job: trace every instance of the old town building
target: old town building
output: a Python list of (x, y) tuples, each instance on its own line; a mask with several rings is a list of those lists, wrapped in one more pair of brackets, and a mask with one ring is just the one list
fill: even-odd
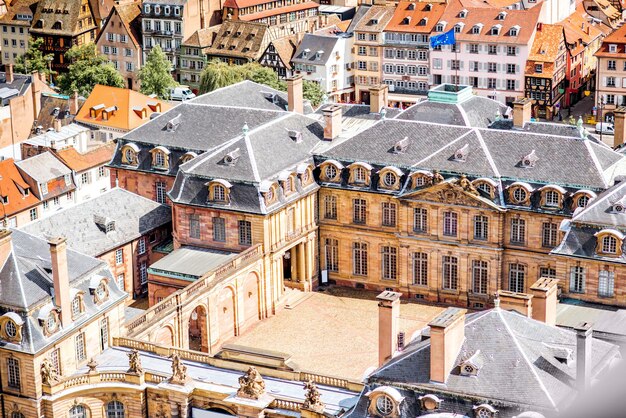
[(70, 63), (65, 60), (65, 54), (73, 45), (84, 45), (95, 41), (98, 30), (90, 4), (88, 0), (39, 0), (33, 19), (30, 34), (36, 38), (44, 38), (42, 53), (54, 55), (51, 64), (51, 69), (59, 73), (67, 72)]
[(3, 64), (14, 64), (17, 57), (25, 53), (28, 47), (29, 33), (35, 10), (37, 4), (37, 0), (15, 0), (10, 2), (10, 6), (6, 13), (0, 19), (0, 42), (2, 51), (0, 61)]
[(259, 61), (260, 64), (266, 67), (271, 68), (275, 71), (280, 79), (284, 79), (292, 75), (292, 63), (291, 61), (296, 51), (298, 36), (288, 36), (270, 41)]
[[(264, 23), (270, 26), (286, 26), (292, 29), (293, 33), (302, 32), (307, 32), (311, 30), (310, 26), (317, 20), (319, 4), (315, 2), (307, 0), (280, 0), (276, 1), (268, 0), (225, 0), (223, 7), (223, 21), (232, 20), (239, 20), (243, 21)], [(306, 26), (305, 30), (302, 25)]]
[(266, 23), (229, 20), (221, 24), (215, 36), (212, 44), (203, 51), (208, 61), (216, 59), (229, 64), (240, 65), (258, 60), (266, 49), (270, 40), (270, 29)]
[(179, 67), (180, 82), (187, 86), (197, 94), (200, 84), (200, 80), (203, 69), (208, 60), (204, 50), (211, 46), (215, 39), (220, 26), (214, 26), (209, 28), (200, 29), (196, 31), (188, 38), (184, 40), (179, 51), (180, 69)]
[(31, 192), (31, 188), (17, 168), (13, 159), (9, 158), (0, 161), (0, 189), (2, 193), (3, 226), (13, 228), (20, 227), (36, 218), (39, 211), (41, 211), (41, 202), (37, 196)]
[(597, 59), (596, 82), (596, 103), (602, 103), (602, 115), (598, 114), (598, 118), (606, 118), (607, 114), (611, 116), (615, 109), (619, 106), (626, 105), (626, 69), (626, 61), (625, 57), (626, 49), (626, 27), (623, 26), (602, 40), (602, 45), (595, 55)]

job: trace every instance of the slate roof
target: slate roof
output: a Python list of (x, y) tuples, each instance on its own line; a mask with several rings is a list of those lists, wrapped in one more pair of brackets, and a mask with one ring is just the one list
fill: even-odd
[[(421, 416), (418, 397), (425, 394), (434, 393), (444, 400), (439, 411), (472, 416), (472, 406), (484, 403), (494, 403), (497, 409), (513, 406), (542, 411), (553, 411), (570, 403), (576, 396), (576, 366), (574, 362), (567, 364), (556, 359), (555, 348), (570, 350), (576, 359), (576, 333), (545, 324), (512, 311), (495, 308), (490, 310), (467, 315), (465, 326), (465, 340), (456, 358), (454, 367), (443, 385), (430, 383), (430, 340), (414, 341), (408, 344), (404, 351), (368, 376), (366, 391), (385, 385), (397, 388), (405, 398), (401, 418)], [(592, 343), (591, 372), (593, 377), (604, 371), (615, 358), (619, 358), (618, 346), (594, 339)], [(476, 377), (460, 376), (458, 364), (478, 352), (482, 364)], [(347, 417), (354, 418), (366, 416), (367, 399), (362, 395), (355, 409), (348, 413)], [(445, 399), (446, 394), (462, 399), (458, 402)]]
[[(120, 188), (114, 188), (94, 198), (56, 212), (47, 217), (28, 224), (21, 229), (26, 232), (40, 237), (65, 236), (69, 246), (86, 254), (95, 257), (128, 243), (153, 230), (171, 222), (171, 208), (140, 196)], [(94, 216), (99, 216), (115, 221), (115, 230), (107, 233), (94, 221)]]
[(13, 80), (12, 82), (6, 82), (6, 72), (0, 72), (0, 91), (4, 89), (14, 89), (18, 91), (20, 96), (25, 94), (31, 83), (31, 76), (27, 75), (17, 74), (14, 73)]
[[(105, 262), (85, 255), (70, 249), (67, 250), (67, 260), (70, 288), (81, 290), (87, 295), (84, 299), (85, 313), (68, 328), (57, 332), (48, 337), (44, 336), (38, 317), (40, 311), (48, 308), (52, 302), (53, 284), (49, 245), (47, 241), (19, 230), (11, 230), (11, 251), (6, 263), (0, 269), (0, 314), (13, 311), (19, 315), (24, 322), (22, 330), (23, 336), (21, 344), (3, 342), (3, 349), (32, 353), (38, 352), (76, 329), (81, 327), (95, 315), (125, 300), (126, 294), (118, 289)], [(97, 306), (90, 295), (90, 279), (96, 275), (109, 278), (109, 299)]]
[(153, 274), (174, 274), (186, 277), (191, 280), (195, 280), (207, 273), (217, 268), (233, 258), (238, 254), (233, 253), (188, 246), (184, 246), (175, 250), (150, 266), (149, 272)]
[[(276, 90), (268, 86), (250, 81), (246, 80), (238, 83), (218, 89), (185, 102), (185, 104), (201, 104), (219, 106), (241, 107), (262, 110), (286, 111), (287, 102), (287, 93)], [(272, 101), (271, 95), (276, 95), (276, 101)]]
[(71, 174), (71, 170), (60, 161), (50, 152), (45, 152), (15, 163), (21, 171), (25, 173), (39, 183), (44, 183), (63, 176), (67, 174)]
[(329, 36), (317, 34), (310, 34), (306, 33), (297, 50), (291, 62), (315, 65), (326, 65), (329, 59), (334, 58), (333, 52), (335, 47), (339, 41), (339, 36)]

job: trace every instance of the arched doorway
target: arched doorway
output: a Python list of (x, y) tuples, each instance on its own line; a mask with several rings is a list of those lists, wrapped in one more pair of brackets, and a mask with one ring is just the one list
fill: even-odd
[(168, 326), (165, 326), (160, 329), (156, 334), (155, 339), (155, 343), (166, 346), (170, 347), (174, 345), (172, 329)]
[(235, 336), (235, 325), (236, 321), (235, 302), (235, 294), (231, 287), (226, 287), (219, 292), (218, 303), (219, 333), (221, 341), (228, 339)]
[(242, 298), (244, 315), (243, 328), (259, 320), (260, 316), (259, 301), (259, 282), (257, 274), (253, 272), (248, 274), (243, 284), (243, 293)]
[(198, 305), (191, 313), (188, 322), (188, 337), (189, 349), (197, 351), (208, 352), (207, 321), (207, 313), (205, 308), (202, 305)]

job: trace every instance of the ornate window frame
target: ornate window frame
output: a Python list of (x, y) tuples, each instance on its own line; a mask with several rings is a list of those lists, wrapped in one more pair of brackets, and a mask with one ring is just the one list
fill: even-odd
[[(564, 199), (567, 195), (567, 191), (563, 187), (556, 185), (547, 185), (540, 188), (541, 195), (540, 206), (545, 209), (549, 209), (553, 210), (555, 209), (559, 210), (563, 208)], [(549, 193), (556, 193), (558, 197), (557, 198), (557, 204), (548, 204), (547, 198)]]
[[(347, 167), (349, 170), (349, 176), (348, 183), (353, 186), (362, 187), (369, 187), (371, 183), (371, 173), (373, 168), (370, 164), (363, 162), (356, 162), (351, 164)], [(363, 181), (357, 181), (356, 174), (358, 170), (365, 170)]]
[[(215, 179), (205, 183), (208, 189), (208, 201), (213, 203), (222, 204), (230, 204), (230, 191), (232, 184), (226, 180), (220, 179)], [(223, 187), (224, 195), (224, 199), (220, 200), (216, 199), (216, 187)]]
[(303, 188), (313, 183), (314, 183), (313, 174), (313, 167), (311, 164), (303, 163), (297, 166), (296, 171), (298, 177)]
[(104, 303), (109, 297), (109, 288), (108, 284), (109, 280), (107, 277), (97, 275), (91, 278), (89, 286), (90, 292), (93, 296), (94, 304), (98, 305)]
[[(324, 182), (330, 182), (337, 183), (341, 181), (341, 174), (344, 167), (341, 163), (335, 160), (326, 160), (319, 165), (320, 171), (320, 179)], [(329, 166), (333, 167), (335, 171), (334, 177), (330, 177), (330, 170)]]
[(419, 170), (410, 174), (410, 179), (411, 189), (415, 189), (419, 187), (429, 186), (432, 182), (433, 175), (431, 172), (423, 170)]
[[(573, 194), (572, 199), (572, 203), (571, 210), (573, 211), (579, 208), (584, 208), (590, 203), (592, 199), (594, 199), (598, 196), (595, 192), (588, 190), (578, 190)], [(588, 199), (586, 204), (581, 206), (580, 203), (581, 198), (586, 198)]]
[[(509, 201), (513, 204), (519, 206), (529, 206), (532, 194), (534, 190), (528, 183), (520, 182), (515, 182), (508, 186), (507, 190)], [(516, 198), (515, 191), (522, 189), (525, 193), (525, 197), (522, 199)]]
[(441, 406), (441, 399), (435, 395), (431, 394), (426, 394), (418, 398), (420, 402), (421, 410), (424, 411), (433, 411), (438, 410)]
[(134, 143), (130, 142), (123, 145), (121, 149), (122, 155), (122, 159), (121, 157), (122, 164), (133, 166), (138, 166), (139, 162), (138, 156), (140, 152), (140, 148)]
[[(24, 322), (20, 316), (16, 313), (12, 312), (8, 312), (1, 316), (0, 317), (0, 338), (3, 340), (15, 343), (20, 343), (22, 339), (22, 329)], [(11, 336), (7, 331), (7, 324), (10, 322), (14, 328), (15, 326), (15, 335)]]
[(190, 151), (188, 152), (187, 152), (180, 157), (180, 164), (184, 164), (192, 160), (197, 157), (197, 154), (194, 152)]
[[(70, 289), (71, 300), (72, 318), (74, 320), (80, 316), (81, 314), (85, 312), (84, 296), (84, 292), (80, 290), (76, 289)], [(79, 308), (78, 314), (74, 314), (74, 303), (77, 301)]]
[(473, 414), (475, 418), (489, 418), (496, 417), (498, 412), (495, 408), (488, 404), (481, 404), (473, 407)]
[[(498, 183), (491, 179), (483, 177), (484, 178), (479, 178), (472, 181), (472, 185), (477, 189), (483, 191), (489, 195), (490, 199), (494, 199), (495, 195), (498, 185)], [(484, 185), (489, 186), (489, 192), (480, 188)]]
[(60, 322), (59, 311), (51, 301), (41, 308), (39, 312), (37, 317), (39, 324), (42, 328), (43, 333), (46, 338), (53, 334), (57, 332), (60, 328)]
[[(152, 159), (152, 168), (159, 170), (169, 170), (169, 161), (170, 151), (166, 147), (162, 146), (157, 146), (150, 150), (150, 152)], [(157, 158), (162, 158), (162, 164), (157, 164)]]
[(265, 181), (260, 184), (259, 189), (262, 195), (264, 200), (265, 206), (270, 206), (278, 201), (278, 184), (274, 182)]
[[(400, 418), (400, 406), (404, 399), (404, 398), (397, 389), (387, 386), (380, 386), (365, 394), (365, 395), (369, 400), (368, 410), (369, 416), (384, 418)], [(391, 407), (383, 412), (380, 408), (380, 401), (384, 400), (386, 405)]]
[[(603, 229), (595, 234), (596, 240), (596, 254), (600, 256), (609, 257), (621, 257), (623, 253), (623, 244), (625, 236), (622, 232), (614, 229)], [(615, 252), (605, 251), (605, 241), (610, 239), (615, 240)]]
[(297, 192), (295, 181), (295, 177), (294, 173), (288, 171), (284, 171), (279, 174), (278, 180), (281, 184), (284, 196), (288, 196), (296, 192)]
[[(380, 189), (389, 190), (399, 190), (401, 186), (401, 181), (403, 174), (402, 170), (394, 166), (387, 166), (378, 171), (378, 178), (379, 176), (378, 186)], [(387, 180), (393, 177), (394, 181), (390, 184), (388, 184)]]

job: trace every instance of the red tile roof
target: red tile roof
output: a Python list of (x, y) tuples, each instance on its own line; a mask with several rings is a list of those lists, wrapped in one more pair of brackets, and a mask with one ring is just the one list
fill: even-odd
[[(421, 33), (430, 33), (446, 9), (446, 3), (426, 3), (410, 1), (400, 1), (392, 18), (385, 28), (385, 31)], [(425, 22), (421, 21), (425, 18)]]
[(264, 18), (281, 14), (309, 9), (318, 8), (319, 4), (312, 1), (308, 1), (306, 2), (297, 4), (289, 6), (282, 7), (266, 10), (260, 12), (238, 16), (241, 21), (253, 21)]
[(20, 189), (24, 190), (28, 190), (29, 186), (24, 180), (18, 170), (13, 159), (7, 159), (0, 162), (0, 196), (8, 200), (8, 202), (0, 205), (3, 211), (0, 216), (10, 216), (38, 205), (40, 201), (34, 194), (29, 191), (25, 196)]
[(57, 152), (57, 156), (69, 167), (77, 173), (92, 168), (108, 163), (112, 159), (115, 149), (115, 143), (111, 143), (108, 144), (89, 151), (83, 154), (81, 154), (73, 147), (66, 148)]

